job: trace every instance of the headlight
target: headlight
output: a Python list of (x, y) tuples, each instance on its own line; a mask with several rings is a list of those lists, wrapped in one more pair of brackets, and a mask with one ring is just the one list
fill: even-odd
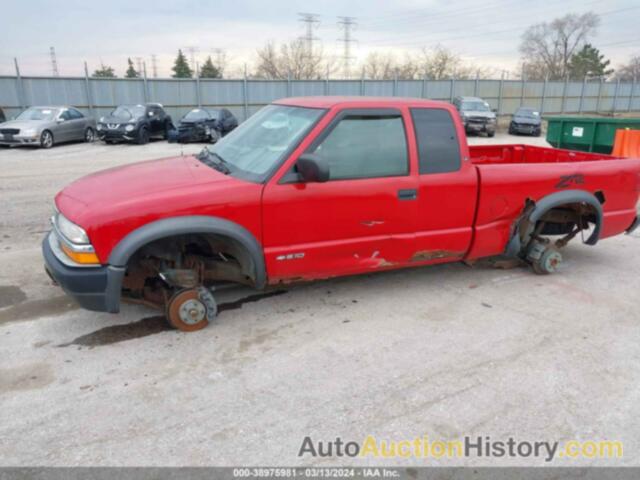
[(129, 125), (126, 125), (125, 130), (128, 132), (130, 132), (134, 130), (135, 126), (136, 125), (131, 124), (127, 124)]
[(99, 124), (101, 123), (97, 124), (97, 130), (99, 131), (103, 129), (104, 128), (103, 124)]
[(25, 129), (21, 131), (21, 134), (28, 137), (35, 136), (37, 133), (35, 129)]
[(86, 245), (90, 244), (89, 238), (84, 229), (67, 219), (60, 213), (58, 213), (56, 219), (57, 226), (61, 234), (70, 242), (75, 244)]

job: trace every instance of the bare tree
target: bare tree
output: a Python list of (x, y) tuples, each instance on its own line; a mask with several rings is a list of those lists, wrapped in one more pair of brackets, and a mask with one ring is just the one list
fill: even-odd
[(257, 78), (276, 79), (318, 79), (323, 77), (327, 70), (327, 65), (332, 66), (332, 61), (318, 48), (310, 53), (307, 43), (302, 39), (298, 39), (279, 46), (271, 42), (256, 51), (258, 59), (255, 74)]
[(520, 47), (520, 51), (525, 68), (525, 73), (528, 78), (540, 79), (546, 76), (550, 79), (562, 79), (569, 73), (569, 61), (575, 53), (584, 46), (587, 41), (595, 34), (600, 21), (599, 17), (595, 13), (590, 12), (583, 14), (568, 14), (549, 23), (542, 23), (531, 26), (523, 33)]
[(619, 67), (616, 71), (616, 77), (623, 81), (627, 81), (640, 80), (640, 55), (633, 55), (627, 63)]
[(457, 54), (439, 45), (430, 49), (424, 48), (416, 55), (405, 54), (404, 60), (400, 60), (391, 53), (372, 52), (367, 56), (363, 65), (365, 76), (371, 79), (391, 79), (396, 77), (400, 79), (416, 79), (427, 78), (435, 80), (454, 78), (462, 79), (473, 78), (477, 75), (483, 78), (489, 76), (493, 69), (479, 68), (470, 63), (465, 61)]

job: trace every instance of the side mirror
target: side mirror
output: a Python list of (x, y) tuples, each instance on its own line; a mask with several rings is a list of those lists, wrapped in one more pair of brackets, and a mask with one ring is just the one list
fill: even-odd
[(56, 119), (56, 123), (62, 123), (66, 120), (64, 118), (60, 117)]
[(300, 178), (305, 182), (325, 182), (329, 180), (329, 165), (327, 161), (318, 155), (305, 153), (298, 158), (296, 165)]
[(492, 112), (497, 114), (498, 112), (498, 110), (497, 109), (493, 109), (491, 110)]

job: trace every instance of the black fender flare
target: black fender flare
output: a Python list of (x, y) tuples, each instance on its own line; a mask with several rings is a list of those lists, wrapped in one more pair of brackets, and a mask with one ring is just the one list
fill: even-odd
[[(527, 216), (528, 220), (534, 225), (545, 213), (554, 208), (562, 205), (574, 203), (584, 203), (593, 207), (596, 213), (596, 218), (595, 227), (592, 233), (584, 243), (592, 246), (597, 244), (600, 236), (603, 220), (603, 210), (602, 205), (596, 196), (586, 191), (580, 190), (565, 190), (544, 197), (536, 203), (534, 208)], [(513, 231), (512, 236), (507, 246), (505, 253), (507, 256), (516, 257), (520, 252), (522, 247), (520, 237), (519, 224), (520, 218)]]
[(266, 284), (266, 269), (262, 247), (252, 233), (242, 226), (234, 222), (222, 218), (209, 216), (181, 216), (163, 219), (151, 222), (133, 231), (123, 238), (113, 249), (108, 260), (109, 265), (122, 268), (126, 267), (129, 258), (141, 247), (155, 240), (181, 234), (216, 234), (228, 237), (236, 241), (246, 249), (252, 263), (251, 268), (253, 272), (254, 282), (257, 289), (263, 289)]

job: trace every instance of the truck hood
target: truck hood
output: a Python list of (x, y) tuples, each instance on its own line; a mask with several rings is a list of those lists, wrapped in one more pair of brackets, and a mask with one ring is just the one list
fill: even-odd
[(172, 190), (188, 188), (192, 188), (198, 185), (215, 183), (238, 182), (235, 178), (223, 174), (202, 163), (193, 156), (178, 157), (142, 162), (106, 170), (84, 177), (70, 184), (58, 195), (57, 203), (61, 203), (64, 196), (81, 203), (86, 207), (103, 206), (125, 203), (129, 203), (137, 198), (143, 198), (159, 192), (168, 193)]
[(542, 123), (541, 122), (540, 118), (529, 117), (525, 116), (519, 116), (517, 115), (513, 117), (513, 121), (520, 124), (533, 125), (539, 125)]
[(495, 119), (496, 117), (495, 113), (490, 111), (489, 112), (485, 111), (480, 111), (466, 110), (463, 112), (463, 116), (468, 117), (476, 117), (490, 119)]

